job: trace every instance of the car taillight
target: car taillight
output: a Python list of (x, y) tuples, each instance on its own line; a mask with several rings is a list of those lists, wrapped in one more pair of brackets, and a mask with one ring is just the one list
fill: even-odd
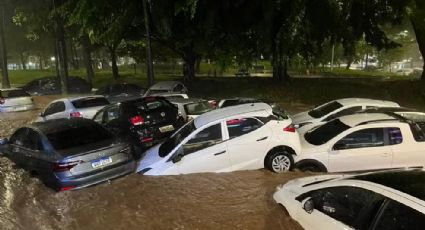
[(294, 125), (292, 124), (288, 126), (283, 129), (283, 131), (290, 132), (296, 132), (296, 129)]
[(0, 104), (4, 104), (5, 103), (5, 99), (2, 97), (0, 97)]
[(79, 112), (71, 112), (70, 115), (70, 117), (82, 117), (82, 114)]
[(152, 142), (153, 140), (153, 138), (151, 137), (147, 138), (142, 138), (141, 141), (143, 143), (148, 142)]
[(66, 191), (71, 190), (77, 187), (75, 186), (68, 186), (60, 188), (59, 192), (60, 191)]
[(142, 116), (138, 115), (139, 116), (135, 116), (130, 118), (130, 122), (134, 125), (140, 125), (144, 124), (144, 118)]
[(71, 169), (80, 163), (82, 162), (80, 161), (72, 161), (74, 162), (60, 163), (53, 163), (53, 171), (56, 172), (63, 172), (71, 170)]

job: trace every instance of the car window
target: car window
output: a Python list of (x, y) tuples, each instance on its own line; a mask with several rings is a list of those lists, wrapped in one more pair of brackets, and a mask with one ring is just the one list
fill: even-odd
[(334, 146), (334, 150), (347, 149), (361, 148), (370, 147), (375, 147), (384, 146), (384, 129), (382, 128), (368, 128), (370, 129), (365, 129), (354, 132), (348, 135), (337, 142)]
[(350, 115), (355, 113), (361, 110), (363, 108), (360, 106), (355, 106), (350, 108), (344, 109), (338, 112), (327, 117), (324, 121), (329, 121), (336, 118), (347, 115)]
[(35, 131), (29, 128), (27, 138), (27, 142), (23, 146), (29, 149), (36, 150), (43, 150), (43, 146), (41, 138), (39, 134)]
[(237, 105), (239, 104), (239, 100), (229, 99), (230, 100), (225, 100), (222, 105), (221, 108), (232, 106)]
[(103, 123), (107, 123), (111, 121), (119, 118), (120, 112), (119, 106), (113, 106), (105, 110), (104, 116), (103, 119)]
[(399, 144), (403, 142), (403, 137), (400, 129), (398, 128), (388, 128), (388, 133), (391, 146), (392, 145), (394, 145)]
[(220, 123), (206, 128), (198, 133), (187, 142), (183, 145), (183, 151), (184, 155), (187, 155), (200, 150), (207, 148), (216, 144), (222, 141), (222, 138), (221, 123)]
[(379, 218), (376, 224), (374, 229), (399, 230), (415, 230), (424, 229), (425, 223), (425, 214), (419, 212), (405, 205), (392, 200), (390, 200), (386, 206), (382, 214)]
[(207, 112), (212, 110), (213, 108), (211, 104), (207, 101), (199, 101), (201, 102), (197, 102), (183, 105), (187, 115), (200, 115)]
[(18, 130), (11, 136), (10, 141), (10, 143), (13, 144), (20, 146), (23, 146), (23, 139), (26, 137), (27, 133), (27, 128), (22, 128)]
[(356, 229), (367, 229), (373, 220), (375, 214), (379, 209), (384, 199), (381, 195), (366, 189), (355, 187), (342, 186), (340, 187), (332, 187), (311, 191), (298, 197), (297, 200), (301, 202), (303, 200), (308, 197), (312, 198), (314, 205), (314, 209), (324, 214), (349, 226)]
[(60, 101), (59, 102), (55, 102), (49, 105), (46, 109), (44, 113), (45, 116), (51, 115), (57, 113), (65, 111), (65, 106), (64, 102)]
[(87, 98), (84, 98), (72, 101), (73, 106), (76, 108), (86, 108), (93, 107), (104, 106), (109, 104), (109, 102), (106, 98), (100, 97), (91, 97)]
[(244, 118), (240, 119), (234, 119), (226, 121), (230, 139), (238, 137), (249, 133), (259, 128), (263, 125), (261, 122), (254, 118)]
[(146, 97), (148, 98), (144, 98), (143, 102), (138, 101), (133, 105), (135, 105), (137, 109), (139, 109), (143, 111), (150, 111), (159, 109), (174, 108), (175, 108), (175, 106), (169, 102), (167, 100), (154, 97)]
[(100, 110), (98, 113), (97, 112), (93, 118), (94, 121), (100, 124), (104, 123), (103, 122), (103, 120), (104, 114), (106, 110)]
[(181, 92), (183, 89), (183, 85), (179, 84), (176, 86), (175, 87), (173, 91), (176, 92)]
[(311, 144), (316, 145), (321, 145), (328, 142), (330, 140), (341, 133), (350, 128), (350, 126), (349, 126), (344, 123), (339, 120), (341, 119), (335, 119), (307, 132), (304, 136), (306, 141)]
[(409, 124), (411, 130), (414, 137), (415, 141), (420, 142), (424, 142), (425, 140), (425, 123), (423, 122), (419, 123), (413, 123)]

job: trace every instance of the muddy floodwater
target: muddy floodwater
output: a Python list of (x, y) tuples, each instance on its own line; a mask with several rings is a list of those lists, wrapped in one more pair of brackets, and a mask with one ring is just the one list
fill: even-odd
[[(80, 190), (57, 193), (47, 188), (36, 178), (32, 177), (24, 171), (15, 167), (8, 159), (0, 156), (0, 229), (113, 229), (302, 229), (299, 225), (284, 213), (281, 207), (274, 202), (272, 195), (277, 185), (284, 183), (288, 180), (308, 175), (300, 173), (275, 174), (265, 170), (245, 171), (239, 172), (215, 174), (211, 173), (176, 176), (151, 177), (136, 175), (131, 175), (106, 183)], [(0, 137), (8, 136), (18, 127), (33, 120), (40, 111), (34, 110), (29, 112), (0, 114)], [(53, 97), (41, 97), (36, 99), (39, 107), (45, 105)]]

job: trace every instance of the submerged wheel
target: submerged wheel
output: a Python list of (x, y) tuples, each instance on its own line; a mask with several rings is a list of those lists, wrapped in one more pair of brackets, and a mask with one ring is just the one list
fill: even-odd
[(281, 150), (276, 150), (270, 153), (267, 157), (265, 162), (265, 166), (270, 170), (273, 172), (278, 173), (286, 172), (292, 169), (294, 162), (292, 155), (286, 150), (284, 149), (279, 149)]
[(319, 163), (311, 162), (301, 162), (301, 163), (296, 165), (296, 169), (303, 172), (327, 172), (327, 170), (325, 166)]

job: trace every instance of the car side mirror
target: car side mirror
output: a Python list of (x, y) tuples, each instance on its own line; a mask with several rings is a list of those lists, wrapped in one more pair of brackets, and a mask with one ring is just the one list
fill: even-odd
[(184, 156), (183, 153), (178, 153), (172, 158), (172, 162), (174, 163), (178, 163), (177, 162), (181, 161), (181, 160), (183, 157)]
[(314, 208), (314, 202), (312, 198), (310, 197), (308, 197), (304, 199), (301, 204), (302, 204), (302, 207), (307, 213), (311, 214), (313, 212)]

